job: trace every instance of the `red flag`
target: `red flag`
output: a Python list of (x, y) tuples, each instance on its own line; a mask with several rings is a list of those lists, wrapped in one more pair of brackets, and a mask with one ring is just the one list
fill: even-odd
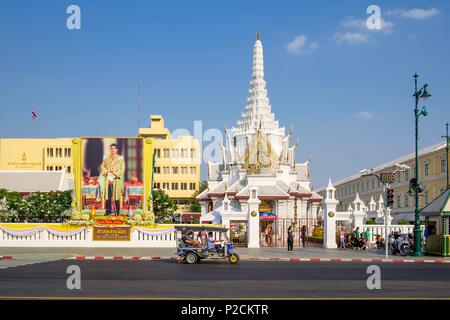
[(36, 111), (34, 107), (32, 107), (32, 120), (37, 120), (38, 116), (37, 118), (37, 114)]

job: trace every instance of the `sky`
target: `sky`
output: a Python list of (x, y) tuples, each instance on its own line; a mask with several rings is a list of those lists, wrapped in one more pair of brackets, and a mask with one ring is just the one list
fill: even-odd
[[(0, 8), (0, 137), (137, 136), (137, 87), (142, 83), (142, 110), (141, 127), (148, 126), (150, 114), (162, 114), (169, 130), (184, 128), (193, 133), (195, 121), (202, 121), (203, 129), (230, 127), (235, 124), (244, 108), (251, 74), (252, 52), (256, 31), (260, 31), (264, 48), (265, 76), (273, 112), (283, 127), (294, 129), (294, 139), (299, 138), (297, 157), (299, 163), (311, 158), (311, 184), (316, 189), (325, 185), (329, 177), (336, 181), (358, 172), (412, 152), (414, 148), (414, 90), (413, 73), (418, 72), (420, 86), (427, 82), (432, 97), (423, 103), (429, 111), (429, 116), (420, 119), (420, 146), (425, 147), (439, 142), (450, 119), (450, 2), (446, 1), (212, 1), (128, 1), (100, 0), (79, 1), (49, 0), (43, 1), (1, 0)], [(366, 25), (368, 5), (378, 5), (381, 11), (381, 30), (369, 30)], [(66, 25), (68, 5), (78, 5), (81, 11), (81, 29), (69, 30)], [(30, 120), (33, 105), (38, 114), (38, 121)], [(202, 178), (206, 178), (206, 167), (202, 166)]]

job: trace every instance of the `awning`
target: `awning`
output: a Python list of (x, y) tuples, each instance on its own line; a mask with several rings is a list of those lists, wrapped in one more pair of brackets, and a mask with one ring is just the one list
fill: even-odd
[(277, 219), (277, 215), (275, 213), (269, 212), (259, 212), (260, 220), (261, 221), (273, 221)]

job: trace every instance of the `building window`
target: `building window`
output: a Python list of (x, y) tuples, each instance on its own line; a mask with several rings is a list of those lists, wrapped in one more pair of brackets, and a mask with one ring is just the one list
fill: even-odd
[(427, 189), (424, 193), (424, 202), (425, 206), (429, 204), (429, 192)]
[(375, 189), (375, 182), (373, 178), (371, 181), (371, 185), (373, 186), (371, 186), (372, 190)]
[(181, 157), (183, 158), (187, 158), (188, 156), (188, 149), (184, 148), (182, 148), (181, 151)]
[(162, 186), (163, 186), (163, 190), (169, 190), (169, 183), (163, 183)]
[(191, 158), (196, 158), (196, 149), (195, 148), (191, 148), (190, 153), (191, 151)]
[(401, 181), (401, 175), (400, 171), (398, 172), (397, 173), (397, 183), (400, 183)]
[(178, 150), (179, 149), (172, 149), (172, 157), (174, 158), (178, 158), (178, 153), (179, 155)]
[(181, 167), (181, 174), (187, 174), (188, 172), (188, 167)]
[(178, 167), (172, 167), (172, 173), (174, 174), (178, 174)]
[(404, 207), (407, 208), (409, 207), (409, 196), (406, 192), (404, 195)]
[(189, 184), (190, 190), (196, 190), (196, 183), (191, 183)]
[(404, 181), (407, 182), (409, 181), (409, 170), (406, 170), (404, 173)]
[(154, 173), (156, 174), (160, 174), (161, 172), (161, 168), (159, 167), (154, 167)]
[(429, 161), (425, 161), (424, 164), (424, 176), (429, 176)]
[(196, 167), (190, 167), (190, 174), (191, 174), (195, 175), (196, 173)]
[(170, 149), (166, 148), (164, 148), (163, 151), (163, 157), (165, 158), (169, 158), (170, 156)]
[(159, 149), (155, 149), (155, 154), (157, 158), (160, 158), (161, 156), (161, 149), (157, 148)]
[(166, 174), (170, 174), (170, 167), (163, 167), (163, 173)]
[(70, 175), (71, 171), (71, 166), (68, 166), (66, 169), (67, 173), (69, 173)]
[(172, 183), (172, 190), (178, 190), (178, 183)]
[(187, 190), (187, 183), (181, 183), (181, 190)]
[(53, 157), (53, 148), (47, 148), (47, 157)]
[(160, 183), (154, 183), (154, 189), (160, 189)]
[(441, 159), (440, 162), (441, 173), (443, 173), (447, 171), (446, 159)]
[(401, 208), (401, 200), (400, 195), (398, 195), (396, 196), (397, 208)]

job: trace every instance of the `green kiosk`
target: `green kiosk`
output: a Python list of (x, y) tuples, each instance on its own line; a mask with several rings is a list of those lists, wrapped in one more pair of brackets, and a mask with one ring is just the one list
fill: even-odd
[(421, 212), (425, 217), (428, 236), (426, 237), (425, 250), (426, 254), (444, 256), (450, 256), (450, 234), (449, 230), (450, 208), (450, 189), (447, 190), (421, 210)]

